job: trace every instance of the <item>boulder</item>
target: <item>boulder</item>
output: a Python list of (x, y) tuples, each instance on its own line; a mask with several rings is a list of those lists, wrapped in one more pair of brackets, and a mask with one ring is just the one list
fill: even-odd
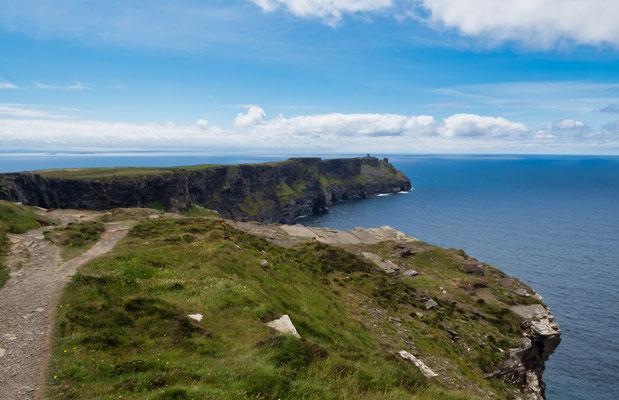
[(460, 271), (470, 274), (482, 276), (485, 275), (485, 271), (481, 263), (466, 263), (460, 266)]
[(266, 324), (268, 326), (283, 334), (290, 334), (298, 338), (302, 337), (298, 333), (291, 320), (287, 314), (284, 314), (283, 316)]

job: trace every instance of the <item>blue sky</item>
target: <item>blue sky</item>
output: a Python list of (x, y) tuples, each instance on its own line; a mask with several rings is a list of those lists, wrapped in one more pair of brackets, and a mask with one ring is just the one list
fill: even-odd
[(135, 1), (21, 0), (0, 3), (0, 150), (211, 150), (304, 153), (504, 153), (619, 154), (619, 3), (614, 0), (564, 0), (560, 3), (540, 0), (322, 0)]

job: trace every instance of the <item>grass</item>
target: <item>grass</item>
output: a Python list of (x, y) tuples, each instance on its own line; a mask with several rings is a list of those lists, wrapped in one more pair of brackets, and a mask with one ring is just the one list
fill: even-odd
[(0, 288), (4, 285), (9, 278), (9, 269), (4, 264), (4, 259), (9, 249), (9, 241), (7, 237), (7, 233), (11, 233), (18, 234), (27, 232), (29, 230), (55, 224), (54, 220), (39, 215), (34, 212), (32, 208), (4, 201), (0, 201)]
[(190, 210), (182, 212), (180, 213), (183, 215), (190, 217), (218, 217), (219, 214), (215, 211), (193, 204)]
[[(109, 254), (81, 268), (64, 291), (58, 311), (48, 381), (50, 398), (131, 399), (453, 399), (473, 399), (492, 389), (498, 399), (508, 398), (509, 388), (500, 381), (483, 379), (484, 372), (497, 364), (498, 348), (520, 338), (513, 315), (497, 302), (479, 303), (475, 299), (455, 305), (436, 296), (439, 306), (430, 312), (421, 306), (423, 296), (434, 296), (432, 280), (447, 276), (447, 281), (463, 278), (452, 252), (435, 248), (405, 263), (415, 264), (420, 273), (429, 275), (420, 287), (383, 274), (351, 252), (317, 243), (304, 243), (291, 248), (279, 247), (258, 237), (233, 229), (222, 220), (197, 218), (177, 220), (163, 219), (142, 221), (133, 228), (126, 239)], [(418, 356), (442, 375), (432, 382), (393, 352), (409, 348), (407, 343), (414, 343)], [(263, 323), (288, 313), (303, 339), (278, 335)], [(458, 330), (462, 342), (454, 342), (444, 327)], [(201, 313), (205, 317), (200, 324), (185, 317), (191, 313)], [(488, 317), (472, 323), (473, 310), (485, 313)], [(390, 251), (389, 246), (367, 246), (377, 253)], [(402, 327), (396, 327), (386, 316), (399, 317)], [(266, 257), (270, 265), (264, 269), (259, 262)], [(423, 319), (415, 316), (416, 310), (425, 312)]]
[(44, 233), (45, 238), (51, 241), (61, 249), (61, 256), (64, 261), (72, 259), (82, 254), (92, 247), (99, 239), (100, 235), (104, 230), (104, 224), (99, 221), (91, 221), (80, 223), (71, 223), (64, 227), (55, 229)]

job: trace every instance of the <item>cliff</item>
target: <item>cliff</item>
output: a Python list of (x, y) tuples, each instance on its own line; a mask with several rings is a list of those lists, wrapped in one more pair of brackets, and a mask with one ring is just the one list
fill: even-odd
[(281, 162), (224, 166), (200, 166), (154, 169), (135, 168), (50, 170), (36, 172), (0, 174), (0, 199), (47, 208), (65, 208), (103, 210), (124, 207), (159, 207), (171, 211), (189, 210), (194, 204), (218, 211), (222, 216), (235, 219), (268, 222), (292, 223), (299, 216), (328, 210), (334, 201), (368, 197), (377, 194), (411, 190), (410, 181), (387, 161), (371, 157), (323, 160), (319, 158), (296, 158)]
[(560, 332), (547, 307), (530, 287), (459, 250), (431, 246), (388, 227), (342, 231), (296, 225), (260, 224), (216, 218), (191, 218), (149, 210), (117, 209), (102, 217), (102, 222), (129, 219), (136, 224), (126, 239), (109, 254), (81, 268), (66, 289), (61, 301), (66, 307), (58, 309), (49, 378), (50, 396), (129, 398), (260, 398), (380, 399), (413, 398), (424, 400), (474, 399), (535, 400), (544, 399), (543, 365), (560, 340)]

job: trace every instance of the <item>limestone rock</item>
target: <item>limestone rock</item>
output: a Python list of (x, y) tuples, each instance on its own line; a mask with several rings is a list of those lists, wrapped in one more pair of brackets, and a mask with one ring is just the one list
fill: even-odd
[(475, 263), (469, 262), (460, 266), (460, 270), (463, 272), (470, 274), (482, 276), (486, 274), (485, 273), (483, 266), (479, 263)]
[(376, 265), (387, 273), (394, 273), (401, 268), (389, 260), (384, 260), (379, 256), (375, 254), (367, 252), (362, 252), (362, 255), (367, 259), (371, 261), (376, 264)]
[(266, 324), (268, 326), (283, 334), (290, 334), (298, 338), (302, 337), (298, 333), (291, 320), (287, 314), (284, 314), (283, 316)]
[(437, 377), (438, 375), (431, 370), (427, 365), (417, 358), (408, 352), (404, 350), (397, 353), (403, 358), (411, 362), (421, 371), (423, 375), (429, 378)]
[(196, 321), (200, 323), (203, 318), (203, 315), (198, 313), (194, 314), (190, 314), (187, 316), (188, 318)]
[(519, 288), (514, 291), (515, 293), (516, 294), (523, 297), (529, 297), (530, 295), (526, 289), (522, 288)]
[(438, 303), (432, 299), (428, 299), (424, 304), (427, 310), (430, 310), (438, 306)]
[(413, 277), (418, 275), (418, 272), (414, 270), (406, 270), (402, 273), (404, 277)]

